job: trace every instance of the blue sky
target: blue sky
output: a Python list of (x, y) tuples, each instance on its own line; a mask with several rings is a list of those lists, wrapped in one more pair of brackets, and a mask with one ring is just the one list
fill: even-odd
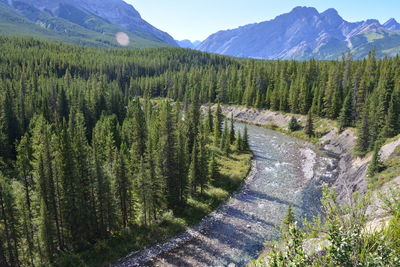
[(372, 18), (380, 20), (382, 23), (393, 17), (400, 22), (400, 0), (125, 0), (136, 8), (147, 21), (158, 28), (167, 32), (177, 39), (203, 40), (216, 31), (235, 28), (246, 24), (268, 20), (272, 19), (278, 15), (288, 12), (296, 6), (311, 6), (316, 8), (321, 12), (329, 8), (335, 8), (343, 18), (349, 21), (358, 21)]

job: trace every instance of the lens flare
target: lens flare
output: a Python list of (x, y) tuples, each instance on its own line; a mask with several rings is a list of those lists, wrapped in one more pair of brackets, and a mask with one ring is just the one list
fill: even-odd
[(128, 46), (130, 42), (129, 36), (126, 33), (122, 32), (118, 32), (116, 35), (116, 39), (118, 43), (122, 46)]

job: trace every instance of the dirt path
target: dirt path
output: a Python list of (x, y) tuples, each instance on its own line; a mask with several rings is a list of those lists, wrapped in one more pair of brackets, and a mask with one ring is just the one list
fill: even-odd
[[(293, 206), (297, 216), (311, 215), (318, 212), (321, 182), (330, 180), (335, 175), (329, 171), (334, 169), (334, 160), (318, 152), (310, 145), (283, 134), (255, 126), (249, 126), (250, 145), (254, 153), (253, 169), (242, 189), (216, 211), (206, 218), (196, 227), (159, 245), (134, 253), (119, 262), (116, 266), (243, 266), (257, 256), (266, 240), (272, 240), (278, 236), (280, 223), (289, 205)], [(237, 128), (244, 127), (238, 123)]]

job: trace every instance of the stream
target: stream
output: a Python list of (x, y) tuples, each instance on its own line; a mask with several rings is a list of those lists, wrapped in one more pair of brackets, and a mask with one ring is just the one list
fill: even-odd
[[(318, 214), (320, 205), (321, 185), (332, 180), (335, 174), (335, 160), (327, 155), (311, 144), (281, 133), (256, 126), (249, 125), (248, 129), (250, 145), (254, 155), (252, 170), (242, 188), (225, 203), (203, 220), (195, 227), (181, 234), (155, 246), (130, 254), (114, 266), (244, 266), (253, 259), (257, 257), (263, 248), (264, 242), (278, 238), (280, 224), (290, 204), (292, 206), (297, 218), (309, 217)], [(237, 123), (235, 127), (242, 130), (245, 124)]]

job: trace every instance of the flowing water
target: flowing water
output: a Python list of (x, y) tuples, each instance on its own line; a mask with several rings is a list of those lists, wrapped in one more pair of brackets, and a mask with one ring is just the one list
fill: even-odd
[[(256, 126), (248, 126), (249, 140), (254, 157), (252, 170), (243, 187), (224, 204), (194, 228), (178, 236), (152, 247), (132, 254), (119, 262), (116, 266), (242, 266), (258, 256), (263, 247), (264, 242), (278, 237), (280, 224), (289, 206), (292, 206), (298, 218), (318, 214), (320, 204), (321, 184), (329, 181), (334, 174), (335, 161), (317, 149), (312, 145), (281, 133), (269, 130)], [(243, 124), (237, 123), (235, 128), (243, 130)]]

